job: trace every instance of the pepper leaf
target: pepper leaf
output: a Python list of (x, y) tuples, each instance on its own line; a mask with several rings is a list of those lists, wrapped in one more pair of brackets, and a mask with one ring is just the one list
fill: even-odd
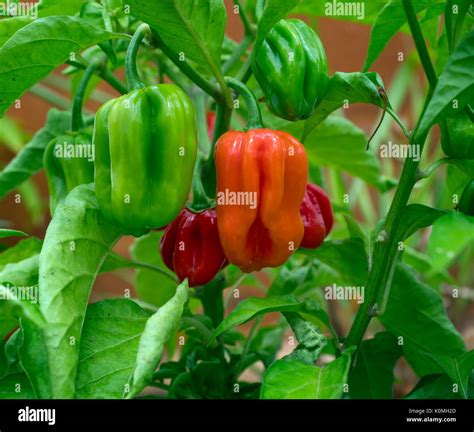
[(204, 2), (197, 0), (162, 0), (158, 2), (151, 2), (147, 0), (128, 0), (131, 15), (149, 24), (159, 35), (165, 45), (176, 53), (183, 53), (185, 57), (195, 63), (206, 72), (215, 76), (220, 75), (221, 48), (224, 38), (226, 19), (226, 13), (225, 6), (222, 0), (208, 0)]
[(41, 398), (73, 398), (79, 353), (81, 331), (92, 286), (104, 260), (119, 237), (118, 231), (106, 222), (99, 210), (92, 185), (81, 185), (74, 189), (62, 204), (58, 205), (53, 218), (47, 230), (40, 256), (39, 271), (39, 301), (40, 309), (46, 321), (46, 326), (42, 332), (27, 322), (22, 323), (25, 338), (20, 353), (22, 363), (33, 385), (36, 395)]
[(90, 46), (107, 40), (125, 36), (104, 31), (91, 25), (87, 21), (77, 17), (63, 16), (52, 16), (36, 20), (17, 31), (0, 49), (0, 117), (2, 117), (6, 110), (30, 88), (48, 75), (57, 67), (67, 61), (72, 53), (82, 50)]
[(188, 299), (188, 283), (186, 278), (178, 287), (174, 296), (153, 315), (148, 320), (140, 340), (133, 375), (131, 381), (130, 392), (125, 391), (123, 396), (130, 399), (138, 394), (152, 381), (154, 373), (161, 359), (164, 347), (169, 338), (176, 332), (182, 315), (184, 306)]

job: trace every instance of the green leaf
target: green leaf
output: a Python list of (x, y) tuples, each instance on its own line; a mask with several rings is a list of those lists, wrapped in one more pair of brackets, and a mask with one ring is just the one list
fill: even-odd
[(164, 347), (169, 338), (174, 335), (178, 327), (183, 311), (184, 306), (188, 299), (188, 282), (186, 280), (178, 286), (175, 296), (164, 305), (153, 315), (148, 320), (146, 324), (145, 329), (140, 339), (133, 375), (131, 381), (130, 392), (124, 392), (124, 395), (128, 400), (139, 394), (145, 387), (151, 383), (155, 371), (161, 359)]
[(344, 385), (347, 384), (347, 379), (350, 366), (350, 355), (346, 352), (339, 358), (322, 367), (308, 365), (297, 360), (282, 359), (277, 361), (270, 366), (264, 374), (260, 398), (263, 399), (338, 399), (342, 397)]
[(400, 263), (396, 268), (385, 312), (379, 317), (386, 329), (396, 337), (402, 337), (402, 349), (407, 360), (419, 376), (440, 373), (441, 369), (431, 356), (438, 354), (456, 357), (462, 354), (466, 351), (463, 339), (447, 316), (442, 300), (438, 293), (430, 287), (418, 280), (412, 270), (407, 266)]
[[(311, 17), (321, 17), (367, 24), (371, 24), (377, 16), (382, 8), (386, 5), (389, 0), (362, 0), (355, 2), (352, 0), (339, 0), (335, 3), (332, 1), (310, 0), (304, 0), (291, 11), (295, 14), (300, 14), (307, 15)], [(364, 17), (357, 13), (357, 9), (353, 9), (354, 5), (363, 7)], [(350, 7), (354, 13), (348, 14), (344, 13), (346, 7)], [(343, 13), (338, 13), (339, 4), (342, 4), (344, 8)]]
[(471, 0), (447, 0), (446, 4), (445, 17), (445, 25), (447, 38), (448, 42), (449, 50), (452, 51), (456, 45), (461, 32), (463, 27), (463, 23), (465, 19), (467, 13), (472, 2)]
[[(313, 129), (326, 119), (332, 112), (348, 104), (362, 103), (371, 104), (383, 109), (385, 104), (379, 90), (384, 88), (383, 82), (380, 76), (374, 72), (353, 72), (349, 73), (343, 72), (337, 72), (329, 79), (328, 89), (323, 99), (318, 105), (310, 118), (304, 122), (304, 132), (302, 138), (304, 142)], [(403, 124), (392, 108), (389, 101), (387, 99), (386, 104), (387, 111), (400, 126), (406, 135), (408, 134)]]
[(8, 264), (0, 271), (0, 283), (13, 285), (19, 287), (29, 287), (38, 285), (39, 265), (39, 255), (36, 255), (26, 258), (18, 262)]
[(366, 151), (367, 140), (363, 131), (350, 121), (341, 117), (329, 117), (316, 128), (312, 130), (305, 140), (305, 146), (308, 156), (310, 166), (328, 166), (335, 169), (344, 171), (353, 176), (358, 177), (382, 191), (386, 191), (393, 186), (394, 181), (383, 176), (381, 172), (380, 162), (372, 152)]
[(219, 325), (214, 331), (208, 343), (211, 344), (218, 336), (236, 326), (244, 323), (252, 319), (258, 315), (273, 312), (295, 312), (308, 315), (317, 318), (322, 322), (333, 332), (326, 312), (315, 302), (311, 300), (302, 301), (290, 293), (289, 295), (271, 296), (264, 298), (250, 297), (240, 302), (235, 308)]
[(22, 240), (12, 247), (0, 254), (0, 273), (7, 264), (16, 263), (25, 259), (39, 254), (42, 244), (41, 240), (35, 237), (30, 237), (30, 238)]
[(439, 270), (447, 268), (460, 253), (470, 244), (474, 241), (474, 217), (467, 216), (461, 213), (453, 212), (440, 217), (434, 224), (428, 243), (428, 253), (433, 263), (433, 267)]
[(288, 14), (301, 0), (267, 0), (262, 15), (258, 24), (258, 29), (253, 51), (257, 52), (263, 42), (263, 41), (274, 25)]
[(283, 323), (278, 325), (268, 326), (259, 328), (256, 334), (250, 343), (249, 349), (249, 353), (255, 353), (263, 363), (266, 368), (274, 361), (281, 347), (285, 331), (287, 326)]
[(138, 349), (139, 339), (144, 330), (149, 314), (132, 301), (127, 299), (110, 299), (90, 305), (87, 310), (82, 333), (76, 384), (76, 398), (83, 399), (120, 399), (133, 371)]
[(311, 250), (307, 249), (299, 249), (301, 253), (330, 267), (335, 273), (341, 283), (349, 283), (352, 285), (365, 285), (368, 273), (368, 264), (366, 256), (364, 252), (364, 245), (362, 240), (355, 238), (324, 242), (322, 246), (316, 249)]
[[(105, 221), (99, 210), (92, 185), (81, 185), (70, 193), (63, 204), (59, 205), (47, 230), (40, 257), (39, 274), (39, 289), (40, 309), (47, 323), (43, 333), (30, 326), (24, 327), (25, 340), (21, 354), (22, 362), (35, 389), (37, 396), (41, 398), (73, 398), (82, 327), (91, 288), (104, 260), (119, 237), (119, 232)], [(35, 358), (41, 352), (41, 360)]]
[(65, 3), (64, 0), (41, 0), (39, 4), (38, 10), (38, 14), (40, 18), (48, 16), (57, 15), (73, 15), (77, 13), (80, 9), (83, 4), (91, 0), (69, 0)]
[(293, 255), (286, 263), (279, 268), (279, 270), (268, 291), (268, 296), (279, 296), (293, 293), (298, 288), (300, 289), (305, 286), (311, 287), (314, 281), (313, 268), (313, 264), (309, 262), (302, 263), (301, 260), (296, 259), (298, 256)]
[[(368, 50), (364, 66), (362, 70), (366, 72), (384, 49), (390, 40), (400, 29), (406, 22), (406, 17), (403, 6), (402, 0), (390, 0), (380, 12), (375, 21), (372, 28)], [(434, 0), (412, 0), (413, 7), (417, 14), (428, 7), (430, 7), (440, 1)]]
[(0, 399), (34, 399), (35, 395), (32, 388), (27, 376), (24, 372), (18, 372), (16, 373), (10, 374), (0, 379)]
[[(471, 103), (474, 97), (474, 76), (472, 72), (474, 69), (474, 31), (471, 31), (457, 47), (450, 57), (442, 73), (436, 86), (432, 97), (423, 115), (419, 125), (419, 136), (423, 136), (435, 122), (439, 121), (443, 117), (454, 114), (458, 109), (462, 109), (469, 103)], [(453, 100), (457, 100), (457, 107), (453, 106)]]
[(48, 113), (45, 126), (34, 135), (32, 139), (0, 173), (0, 198), (2, 198), (10, 191), (18, 186), (43, 167), (43, 155), (46, 147), (52, 139), (64, 133), (71, 126), (71, 117), (69, 113), (59, 111), (53, 108)]
[(24, 300), (18, 297), (16, 292), (8, 287), (0, 284), (0, 307), (1, 315), (6, 316), (11, 316), (20, 317), (31, 322), (39, 328), (43, 327), (46, 323), (37, 305), (26, 299)]
[(445, 210), (437, 209), (419, 204), (409, 204), (403, 211), (397, 237), (402, 241), (408, 238), (418, 230), (433, 225), (437, 219), (449, 213)]
[(432, 356), (432, 357), (449, 377), (453, 383), (457, 385), (457, 389), (461, 397), (465, 399), (469, 399), (469, 379), (471, 374), (474, 369), (474, 350), (463, 353), (462, 355), (456, 358), (438, 354)]
[(20, 237), (27, 236), (29, 235), (21, 231), (9, 229), (0, 229), (0, 239), (10, 237)]
[(401, 349), (394, 336), (386, 332), (382, 333), (377, 333), (373, 339), (363, 341), (356, 355), (353, 366), (349, 375), (349, 388), (351, 399), (393, 399), (394, 368), (397, 361), (402, 354)]
[(18, 31), (18, 30), (32, 22), (33, 22), (33, 18), (26, 16), (17, 16), (19, 17), (8, 18), (0, 20), (0, 47), (2, 47), (14, 33)]
[[(404, 399), (422, 399), (426, 400), (433, 399), (442, 399), (446, 400), (457, 399), (459, 398), (459, 393), (455, 393), (453, 384), (447, 375), (443, 375), (429, 375), (422, 377), (413, 390), (409, 394), (404, 397)], [(470, 398), (474, 399), (474, 371), (470, 374), (469, 387)]]
[[(138, 297), (144, 301), (159, 307), (166, 303), (170, 299), (175, 295), (177, 283), (167, 276), (156, 271), (144, 269), (140, 269), (136, 271), (135, 280), (135, 287)], [(166, 272), (170, 272), (163, 262), (160, 255), (159, 250), (160, 241), (163, 234), (163, 231), (152, 231), (136, 240), (131, 249), (132, 258), (137, 261), (147, 263), (159, 268)]]
[(224, 37), (226, 21), (226, 9), (222, 0), (209, 0), (204, 3), (199, 0), (162, 0), (158, 2), (150, 2), (146, 0), (128, 0), (131, 15), (147, 23), (158, 33), (164, 44), (177, 53), (184, 53), (185, 57), (198, 65), (202, 69), (215, 76), (220, 75), (220, 66), (221, 48)]
[(6, 110), (30, 88), (51, 73), (54, 69), (67, 61), (71, 53), (80, 51), (92, 45), (114, 38), (123, 37), (122, 35), (110, 33), (90, 25), (87, 21), (77, 17), (61, 16), (52, 16), (36, 20), (16, 32), (3, 46), (0, 50), (0, 117), (2, 117)]

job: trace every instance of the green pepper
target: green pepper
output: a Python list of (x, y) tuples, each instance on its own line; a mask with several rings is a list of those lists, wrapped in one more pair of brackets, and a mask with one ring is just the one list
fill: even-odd
[(441, 123), (441, 142), (443, 151), (447, 156), (458, 159), (474, 159), (474, 124), (471, 120), (466, 112), (463, 111), (453, 116), (447, 117), (444, 122)]
[(94, 166), (93, 162), (94, 154), (94, 148), (92, 145), (92, 136), (90, 132), (82, 131), (84, 132), (69, 132), (51, 141), (46, 148), (44, 156), (44, 163), (50, 195), (50, 206), (51, 214), (53, 214), (57, 204), (65, 199), (69, 192), (78, 185), (92, 183), (94, 180)]
[(83, 101), (87, 85), (98, 66), (98, 62), (92, 62), (85, 71), (73, 103), (71, 119), (71, 130), (51, 141), (45, 149), (44, 158), (44, 166), (50, 194), (50, 211), (53, 216), (57, 204), (64, 200), (71, 190), (79, 185), (92, 183), (94, 179), (94, 166), (93, 162), (95, 153), (92, 143), (92, 130), (84, 128), (84, 122), (82, 114)]
[(96, 195), (102, 212), (107, 219), (121, 228), (123, 233), (139, 236), (151, 229), (163, 227), (175, 219), (185, 204), (190, 190), (197, 150), (195, 116), (191, 101), (184, 91), (172, 84), (165, 84), (146, 87), (140, 82), (136, 68), (136, 53), (148, 27), (140, 26), (133, 38), (127, 53), (126, 72), (130, 93), (109, 101), (100, 108), (96, 114), (93, 140), (96, 149), (95, 168)]
[(458, 210), (463, 213), (470, 216), (474, 216), (474, 179), (472, 179), (467, 185), (463, 191), (458, 206)]
[(264, 40), (261, 47), (252, 54), (251, 62), (253, 72), (267, 100), (267, 104), (272, 112), (282, 118), (293, 121), (307, 118), (313, 113), (316, 106), (325, 94), (328, 83), (328, 65), (323, 45), (314, 30), (302, 21), (295, 19), (280, 20), (271, 30)]

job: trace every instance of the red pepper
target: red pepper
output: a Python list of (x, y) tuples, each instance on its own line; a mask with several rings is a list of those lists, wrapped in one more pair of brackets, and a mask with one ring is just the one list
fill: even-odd
[(212, 143), (214, 131), (215, 127), (216, 119), (216, 113), (214, 112), (207, 112), (206, 115), (206, 119), (209, 139)]
[(318, 247), (322, 244), (324, 239), (329, 233), (333, 225), (333, 212), (330, 201), (324, 190), (319, 186), (312, 184), (307, 184), (303, 201), (300, 208), (300, 213), (303, 220), (304, 228), (304, 235), (300, 247), (314, 249)]
[(175, 272), (180, 280), (187, 278), (190, 286), (197, 286), (204, 285), (213, 279), (214, 277), (227, 263), (220, 241), (217, 226), (216, 209), (209, 209), (196, 213), (186, 208), (181, 211), (176, 220), (167, 226), (160, 243), (160, 250), (163, 261), (168, 268)]

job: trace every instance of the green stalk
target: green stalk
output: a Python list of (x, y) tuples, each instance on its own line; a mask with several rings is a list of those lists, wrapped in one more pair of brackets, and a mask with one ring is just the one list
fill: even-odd
[(51, 104), (61, 109), (66, 110), (70, 109), (70, 103), (67, 99), (63, 97), (58, 93), (49, 89), (49, 88), (39, 83), (30, 89), (30, 92), (36, 96), (37, 96)]
[(245, 35), (252, 36), (254, 36), (255, 33), (242, 7), (239, 0), (234, 0), (234, 4), (239, 7), (239, 15), (241, 19), (245, 31)]
[(84, 124), (82, 111), (84, 102), (84, 98), (87, 87), (90, 80), (98, 66), (98, 61), (92, 61), (88, 66), (85, 71), (81, 80), (76, 94), (74, 99), (72, 111), (72, 115), (71, 130), (74, 132), (78, 131), (84, 127)]
[(128, 48), (126, 55), (125, 66), (126, 74), (126, 78), (128, 85), (129, 91), (141, 89), (145, 86), (140, 79), (138, 72), (136, 61), (139, 48), (142, 42), (146, 35), (150, 33), (150, 27), (146, 24), (141, 24), (137, 29), (133, 36)]
[(247, 51), (253, 40), (252, 36), (245, 36), (244, 38), (237, 48), (232, 54), (227, 61), (223, 64), (222, 71), (225, 74), (229, 73), (234, 66)]
[(252, 129), (259, 129), (263, 127), (262, 125), (263, 123), (261, 113), (258, 104), (258, 102), (252, 92), (241, 82), (231, 77), (226, 77), (225, 79), (227, 84), (239, 94), (243, 97), (247, 106), (248, 116), (248, 120), (246, 128), (247, 130)]
[[(377, 240), (374, 250), (372, 267), (370, 271), (367, 286), (367, 299), (359, 309), (346, 341), (345, 347), (358, 346), (361, 342), (372, 317), (377, 313), (381, 305), (377, 305), (377, 300), (385, 297), (382, 291), (388, 290), (391, 283), (391, 277), (398, 253), (397, 249), (399, 240), (398, 231), (404, 210), (407, 204), (413, 188), (418, 178), (418, 168), (419, 162), (409, 158), (405, 162), (397, 189), (382, 229)], [(419, 118), (415, 129), (410, 139), (411, 145), (420, 145), (420, 153), (422, 153), (427, 133), (420, 134), (419, 129), (420, 121), (433, 92), (433, 76), (431, 75), (434, 70), (432, 66), (420, 27), (410, 0), (403, 0), (403, 5), (418, 53), (430, 85), (422, 113)]]
[(192, 202), (190, 206), (193, 211), (200, 212), (206, 210), (212, 206), (212, 200), (208, 198), (205, 190), (203, 184), (201, 177), (201, 166), (202, 158), (201, 153), (198, 153), (194, 169), (193, 177), (192, 190)]

